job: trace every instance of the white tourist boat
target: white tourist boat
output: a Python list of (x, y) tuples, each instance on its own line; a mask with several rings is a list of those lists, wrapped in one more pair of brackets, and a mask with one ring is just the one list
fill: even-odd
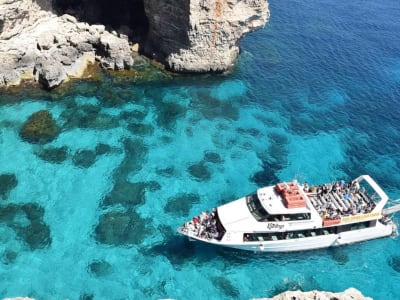
[(271, 252), (282, 252), (308, 250), (349, 244), (393, 235), (397, 233), (397, 226), (389, 216), (400, 209), (400, 205), (396, 205), (390, 208), (384, 208), (388, 201), (388, 197), (378, 184), (368, 175), (363, 175), (348, 183), (342, 181), (316, 186), (301, 185), (296, 181), (279, 183), (274, 186), (259, 188), (257, 192), (220, 206), (210, 211), (203, 212), (178, 228), (178, 232), (192, 239), (216, 245), (252, 251)]

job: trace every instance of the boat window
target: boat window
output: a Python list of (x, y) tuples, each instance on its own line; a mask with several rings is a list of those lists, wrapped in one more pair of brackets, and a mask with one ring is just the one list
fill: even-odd
[(334, 226), (326, 228), (318, 229), (302, 230), (283, 232), (259, 233), (245, 233), (243, 240), (246, 242), (255, 242), (270, 241), (288, 239), (295, 239), (308, 237), (312, 237), (324, 235), (335, 234), (352, 230), (356, 230), (365, 228), (370, 227), (370, 221), (354, 224), (349, 224), (338, 226)]
[(249, 210), (256, 219), (258, 221), (262, 221), (267, 219), (269, 215), (268, 214), (266, 210), (263, 207), (257, 195), (258, 194), (253, 194), (246, 197), (246, 202)]

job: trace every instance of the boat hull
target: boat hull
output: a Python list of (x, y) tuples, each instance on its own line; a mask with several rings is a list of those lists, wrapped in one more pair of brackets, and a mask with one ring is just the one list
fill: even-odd
[(213, 239), (208, 240), (193, 236), (188, 235), (183, 232), (178, 230), (179, 232), (188, 236), (191, 240), (195, 240), (220, 246), (255, 252), (289, 252), (302, 251), (341, 246), (391, 236), (393, 232), (393, 227), (391, 223), (386, 225), (378, 223), (375, 227), (367, 228), (335, 234), (331, 234), (309, 237), (290, 239), (285, 239), (273, 241), (234, 242), (229, 238), (223, 239), (220, 241)]

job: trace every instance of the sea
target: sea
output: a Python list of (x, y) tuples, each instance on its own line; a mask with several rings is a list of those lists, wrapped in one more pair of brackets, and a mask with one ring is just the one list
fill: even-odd
[[(188, 240), (176, 232), (176, 228), (200, 213), (255, 191), (259, 187), (293, 179), (312, 185), (341, 179), (350, 180), (362, 174), (369, 174), (382, 186), (393, 203), (400, 197), (400, 4), (397, 0), (323, 0), (269, 0), (271, 16), (266, 27), (242, 38), (240, 56), (232, 72), (218, 75), (178, 76), (140, 65), (133, 75), (121, 76), (106, 73), (91, 79), (73, 81), (51, 93), (29, 86), (0, 92), (0, 298), (22, 296), (38, 299), (180, 299), (248, 299), (273, 296), (287, 290), (320, 290), (341, 292), (351, 287), (376, 300), (400, 299), (400, 240), (396, 236), (336, 248), (280, 254), (255, 253), (217, 247)], [(41, 110), (49, 111), (59, 130), (55, 138), (47, 142), (31, 143), (22, 137), (21, 131), (29, 116)]]

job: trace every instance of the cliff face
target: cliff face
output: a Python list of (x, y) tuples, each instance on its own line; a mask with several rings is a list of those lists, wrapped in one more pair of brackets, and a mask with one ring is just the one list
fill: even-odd
[(72, 76), (80, 76), (88, 63), (97, 60), (103, 67), (111, 69), (127, 69), (133, 66), (131, 46), (133, 42), (140, 42), (140, 49), (144, 54), (165, 64), (167, 68), (177, 72), (207, 72), (212, 71), (221, 72), (230, 68), (238, 56), (240, 38), (245, 34), (264, 26), (269, 16), (267, 0), (115, 0), (111, 2), (106, 0), (2, 0), (0, 7), (0, 86), (18, 85), (24, 77), (34, 79), (50, 90)]
[(156, 0), (145, 0), (145, 11), (148, 18), (149, 28), (144, 47), (144, 52), (149, 56), (154, 56), (159, 60), (165, 63), (171, 70), (179, 72), (193, 72), (224, 71), (230, 68), (238, 56), (240, 38), (247, 33), (263, 27), (268, 20), (269, 16), (268, 4), (266, 0), (168, 0), (161, 1)]

